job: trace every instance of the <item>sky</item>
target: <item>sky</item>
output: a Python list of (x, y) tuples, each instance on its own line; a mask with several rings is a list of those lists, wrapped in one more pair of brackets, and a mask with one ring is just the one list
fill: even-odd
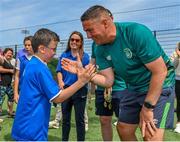
[[(98, 4), (106, 7), (113, 13), (114, 17), (114, 21), (124, 22), (125, 21), (132, 21), (141, 23), (146, 25), (152, 30), (159, 30), (180, 28), (180, 0), (0, 0), (0, 47), (5, 46), (18, 44), (22, 44), (23, 40), (26, 35), (21, 32), (25, 29), (30, 32), (30, 36), (41, 27), (48, 28), (56, 32), (60, 36), (61, 40), (67, 39), (72, 31), (77, 30), (83, 33), (86, 38), (86, 35), (82, 28), (81, 23), (79, 19), (83, 12), (91, 6)], [(162, 7), (164, 6), (173, 6), (166, 8), (161, 8), (149, 10), (144, 10), (151, 8)], [(143, 11), (136, 11), (140, 9), (144, 9)]]

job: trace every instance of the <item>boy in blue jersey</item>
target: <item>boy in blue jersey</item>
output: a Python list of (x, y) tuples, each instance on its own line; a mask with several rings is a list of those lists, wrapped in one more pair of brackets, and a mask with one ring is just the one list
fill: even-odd
[(48, 135), (48, 125), (50, 114), (51, 102), (59, 103), (65, 100), (74, 94), (78, 90), (83, 86), (93, 77), (94, 73), (94, 66), (90, 65), (86, 67), (86, 69), (82, 68), (78, 70), (78, 80), (73, 84), (69, 87), (67, 89), (61, 90), (58, 85), (54, 80), (49, 69), (48, 70), (47, 64), (50, 60), (55, 54), (56, 48), (59, 41), (59, 38), (57, 34), (47, 29), (40, 29), (34, 34), (32, 41), (32, 45), (34, 53), (35, 54), (24, 69), (23, 77), (23, 81), (21, 87), (19, 100), (17, 105), (16, 116), (13, 124), (12, 131), (12, 138), (17, 141), (47, 141)]
[[(174, 69), (168, 57), (164, 52), (150, 30), (143, 25), (135, 23), (113, 23), (112, 19), (107, 11), (103, 6), (96, 5), (89, 8), (81, 17), (82, 26), (87, 35), (87, 37), (92, 39), (96, 43), (97, 53), (96, 60), (102, 73), (94, 76), (91, 81), (101, 86), (111, 87), (115, 78), (117, 79), (122, 77), (126, 83), (128, 91), (123, 97), (120, 104), (119, 123), (118, 121), (117, 130), (122, 141), (133, 141), (137, 140), (135, 134), (137, 127), (140, 126), (144, 140), (157, 141), (163, 141), (164, 129), (173, 127), (174, 83)], [(77, 63), (65, 59), (63, 62), (65, 68), (74, 71), (68, 67), (68, 64), (72, 65)]]
[(32, 36), (27, 36), (29, 37), (25, 37), (24, 42), (25, 49), (24, 47), (24, 49), (26, 52), (27, 53), (21, 56), (19, 54), (18, 60), (17, 58), (16, 69), (15, 75), (14, 86), (14, 100), (17, 104), (19, 97), (19, 92), (20, 86), (22, 82), (22, 75), (25, 67), (32, 57), (32, 56), (34, 53), (33, 51), (31, 41), (32, 43)]

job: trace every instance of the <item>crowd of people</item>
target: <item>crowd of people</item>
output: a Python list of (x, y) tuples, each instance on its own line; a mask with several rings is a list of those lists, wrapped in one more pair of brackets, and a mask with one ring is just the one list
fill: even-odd
[[(101, 127), (102, 141), (113, 141), (112, 120), (113, 112), (117, 118), (117, 123), (116, 125), (120, 140), (125, 141), (133, 141), (137, 140), (135, 133), (138, 126), (141, 131), (143, 139), (150, 141), (162, 141), (164, 137), (164, 133), (165, 129), (172, 129), (174, 126), (174, 101), (176, 93), (177, 107), (176, 106), (177, 122), (175, 132), (180, 133), (180, 42), (171, 57), (168, 57), (150, 30), (144, 25), (131, 22), (113, 22), (113, 16), (111, 12), (103, 6), (95, 5), (86, 10), (81, 17), (82, 26), (88, 37), (93, 39), (91, 60), (88, 54), (84, 50), (84, 39), (82, 34), (78, 31), (73, 31), (69, 36), (66, 50), (60, 55), (56, 69), (57, 77), (57, 83), (53, 78), (46, 64), (52, 59), (56, 52), (57, 45), (60, 40), (59, 36), (54, 32), (48, 29), (41, 28), (32, 36), (25, 37), (24, 42), (24, 49), (20, 50), (16, 57), (16, 63), (13, 59), (13, 49), (9, 48), (4, 49), (0, 58), (0, 115), (2, 115), (2, 106), (6, 94), (8, 96), (7, 105), (8, 116), (14, 119), (11, 136), (14, 140), (21, 141), (48, 140), (48, 128), (59, 128), (59, 124), (62, 118), (62, 141), (68, 141), (71, 127), (71, 117), (72, 107), (74, 107), (75, 115), (77, 137), (77, 141), (86, 141), (85, 136), (87, 128), (87, 115), (86, 106), (87, 102), (88, 86), (92, 86), (92, 89), (95, 94), (95, 114), (99, 116)], [(50, 112), (52, 102), (57, 108), (55, 120), (50, 121)], [(13, 102), (17, 103), (16, 114), (13, 110)]]

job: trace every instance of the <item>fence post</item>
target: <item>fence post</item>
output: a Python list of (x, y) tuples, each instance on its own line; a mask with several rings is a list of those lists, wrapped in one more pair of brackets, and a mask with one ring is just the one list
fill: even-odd
[(15, 45), (15, 59), (17, 55), (17, 45)]
[(153, 31), (154, 36), (156, 37), (156, 31)]

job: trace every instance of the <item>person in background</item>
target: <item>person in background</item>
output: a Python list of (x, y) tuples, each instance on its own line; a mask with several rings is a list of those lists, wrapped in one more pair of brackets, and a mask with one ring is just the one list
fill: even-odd
[[(126, 89), (126, 85), (122, 78), (118, 80), (116, 79), (114, 82), (113, 86), (109, 88), (105, 88), (98, 85), (97, 86), (95, 92), (95, 104), (96, 110), (95, 112), (99, 117), (100, 122), (101, 126), (101, 130), (103, 141), (113, 141), (113, 136), (112, 121), (113, 112), (118, 120), (119, 114), (119, 107), (120, 101), (122, 98)], [(96, 45), (97, 44), (93, 43), (92, 48), (91, 62), (92, 64), (96, 64), (97, 67), (102, 65), (96, 63), (96, 55), (99, 54), (95, 51), (97, 51)], [(99, 72), (100, 73), (101, 73), (100, 69)]]
[[(67, 141), (69, 140), (69, 136), (71, 125), (71, 116), (72, 106), (74, 106), (75, 114), (76, 127), (77, 135), (77, 141), (84, 141), (85, 139), (85, 127), (84, 114), (86, 106), (87, 95), (87, 91), (88, 91), (87, 85), (85, 85), (80, 89), (71, 97), (62, 103), (62, 141)], [(79, 65), (84, 67), (89, 64), (89, 56), (88, 54), (84, 52), (83, 45), (84, 43), (83, 36), (80, 32), (76, 31), (75, 31), (73, 32), (72, 32), (68, 40), (67, 48), (65, 52), (63, 52), (59, 59), (59, 61), (56, 69), (57, 73), (58, 83), (61, 89), (63, 89), (67, 88), (72, 85), (76, 80), (77, 82), (77, 75), (68, 72), (61, 68), (61, 60), (62, 58), (66, 58), (74, 60), (81, 60), (82, 64)]]
[(25, 67), (32, 57), (32, 56), (34, 53), (33, 51), (31, 41), (32, 43), (32, 36), (29, 36), (25, 38), (24, 41), (24, 46), (25, 54), (21, 54), (17, 55), (19, 56), (17, 60), (16, 67), (15, 75), (14, 88), (14, 100), (17, 104), (19, 97), (19, 91), (22, 81), (23, 78), (22, 78), (24, 70)]
[(78, 79), (69, 87), (65, 89), (61, 89), (53, 78), (51, 73), (48, 67), (47, 68), (47, 63), (52, 59), (55, 54), (58, 42), (59, 42), (59, 36), (54, 32), (48, 29), (41, 28), (34, 35), (32, 40), (32, 44), (34, 55), (27, 65), (24, 70), (23, 79), (16, 111), (16, 116), (13, 123), (11, 135), (14, 140), (19, 141), (48, 141), (48, 126), (51, 106), (51, 102), (59, 103), (64, 101), (73, 95), (77, 91), (85, 85), (94, 75), (95, 67), (91, 65), (86, 66), (86, 69), (82, 68), (82, 67), (78, 69)]
[(32, 44), (31, 46), (32, 36), (28, 36), (26, 37), (25, 37), (23, 42), (24, 46), (24, 48), (19, 50), (16, 56), (16, 60), (20, 58), (18, 57), (20, 57), (27, 54), (27, 51), (30, 47), (31, 49)]
[(9, 96), (8, 97), (8, 103), (7, 101), (8, 110), (7, 108), (8, 113), (8, 117), (12, 117), (13, 118), (15, 114), (14, 115), (13, 108), (13, 101), (14, 103), (13, 96), (12, 79), (14, 72), (14, 68), (10, 61), (11, 61), (11, 60), (13, 56), (13, 49), (11, 48), (5, 48), (3, 52), (3, 57), (4, 57), (3, 61), (0, 65), (0, 73), (1, 77), (0, 88), (0, 112), (2, 115), (2, 106), (5, 99), (5, 95)]
[(174, 130), (174, 132), (180, 133), (180, 42), (178, 42), (177, 45), (177, 47), (171, 56), (171, 61), (173, 62), (175, 69), (175, 75), (176, 73), (175, 81), (176, 79), (175, 86), (176, 99), (177, 103), (176, 108), (177, 121), (176, 126)]

